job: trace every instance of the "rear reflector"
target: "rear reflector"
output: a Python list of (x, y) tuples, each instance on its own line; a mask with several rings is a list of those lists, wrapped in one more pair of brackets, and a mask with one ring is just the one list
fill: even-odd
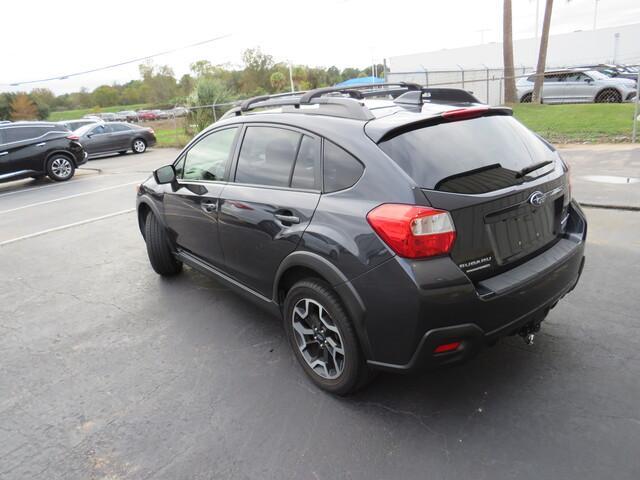
[(446, 254), (450, 252), (456, 237), (456, 231), (449, 213), (445, 211), (421, 206), (398, 204), (383, 204), (370, 211), (367, 216), (367, 220), (374, 230), (391, 249), (400, 256), (407, 258), (422, 258)]
[(485, 114), (489, 109), (488, 107), (480, 106), (453, 110), (443, 112), (441, 115), (444, 119), (451, 120), (462, 120), (474, 118), (479, 117)]
[(444, 353), (453, 351), (457, 350), (460, 346), (461, 342), (458, 341), (440, 345), (434, 349), (434, 354)]

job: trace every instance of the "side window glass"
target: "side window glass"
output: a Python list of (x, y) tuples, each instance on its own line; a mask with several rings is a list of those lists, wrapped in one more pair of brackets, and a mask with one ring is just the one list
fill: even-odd
[(301, 137), (299, 133), (279, 128), (257, 126), (259, 127), (248, 127), (246, 131), (240, 152), (236, 173), (235, 181), (239, 183), (245, 183), (272, 186), (288, 187), (291, 173)]
[(208, 135), (203, 138), (186, 152), (182, 176), (183, 179), (194, 180), (217, 181), (224, 181), (227, 179), (225, 175), (226, 169), (232, 154), (232, 149), (237, 131), (239, 127), (235, 127), (218, 131)]
[(558, 80), (558, 76), (556, 75), (545, 75), (544, 78), (544, 83), (548, 83), (557, 82)]
[(318, 141), (308, 136), (304, 135), (301, 142), (296, 161), (292, 178), (291, 187), (296, 188), (315, 190), (320, 190), (320, 150)]
[(103, 125), (99, 125), (92, 130), (91, 134), (93, 135), (97, 135), (101, 134), (106, 133), (106, 130), (104, 126)]
[(324, 140), (324, 170), (323, 174), (324, 182), (324, 191), (328, 193), (348, 188), (355, 184), (359, 179), (363, 173), (364, 169), (363, 165), (354, 157), (341, 148), (329, 141)]

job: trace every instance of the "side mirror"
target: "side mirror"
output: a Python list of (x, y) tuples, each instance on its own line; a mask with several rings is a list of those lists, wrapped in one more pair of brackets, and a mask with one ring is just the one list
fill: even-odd
[(589, 78), (588, 78), (584, 80), (586, 81), (585, 82), (589, 84), (593, 83), (593, 79)]
[(170, 184), (176, 182), (176, 177), (175, 170), (173, 165), (167, 165), (157, 169), (153, 173), (155, 179), (158, 184)]

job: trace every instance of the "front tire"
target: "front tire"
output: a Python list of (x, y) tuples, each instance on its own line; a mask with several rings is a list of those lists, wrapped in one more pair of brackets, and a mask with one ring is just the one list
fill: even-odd
[(370, 377), (367, 365), (362, 354), (354, 328), (340, 300), (334, 291), (325, 283), (315, 279), (309, 279), (297, 283), (287, 292), (283, 310), (285, 331), (288, 337), (295, 356), (305, 372), (316, 385), (322, 389), (338, 395), (346, 395), (354, 392), (365, 385)]
[(176, 275), (182, 271), (182, 262), (176, 259), (171, 250), (169, 245), (169, 241), (165, 230), (153, 213), (148, 213), (145, 223), (145, 238), (148, 256), (152, 267), (157, 274), (164, 276), (172, 276)]
[(146, 151), (147, 147), (146, 141), (140, 138), (136, 138), (132, 143), (132, 149), (134, 153), (139, 154), (143, 153)]
[(596, 103), (622, 103), (622, 98), (621, 94), (617, 90), (611, 89), (606, 89), (598, 94), (595, 100)]
[(60, 182), (70, 180), (74, 175), (75, 171), (75, 167), (72, 161), (68, 156), (61, 154), (53, 154), (47, 161), (46, 167), (47, 175), (54, 181)]
[(527, 93), (522, 96), (520, 100), (520, 103), (531, 103), (532, 101), (532, 95), (531, 93)]

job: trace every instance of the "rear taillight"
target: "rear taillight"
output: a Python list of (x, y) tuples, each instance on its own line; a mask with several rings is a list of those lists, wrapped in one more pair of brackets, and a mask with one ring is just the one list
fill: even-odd
[(568, 191), (567, 193), (569, 201), (572, 199), (572, 195), (571, 174), (571, 169), (569, 164), (558, 154), (559, 157), (564, 167), (564, 170), (566, 174), (567, 178)]
[(81, 140), (80, 139), (80, 137), (72, 134), (73, 135), (68, 135), (66, 138), (70, 140), (77, 141)]
[(146, 130), (152, 134), (154, 134), (155, 133), (153, 129), (154, 128), (146, 128)]
[(447, 254), (451, 251), (456, 237), (455, 228), (449, 212), (428, 207), (399, 204), (383, 204), (370, 211), (367, 216), (367, 220), (375, 231), (394, 252), (403, 257), (410, 258), (421, 258)]

